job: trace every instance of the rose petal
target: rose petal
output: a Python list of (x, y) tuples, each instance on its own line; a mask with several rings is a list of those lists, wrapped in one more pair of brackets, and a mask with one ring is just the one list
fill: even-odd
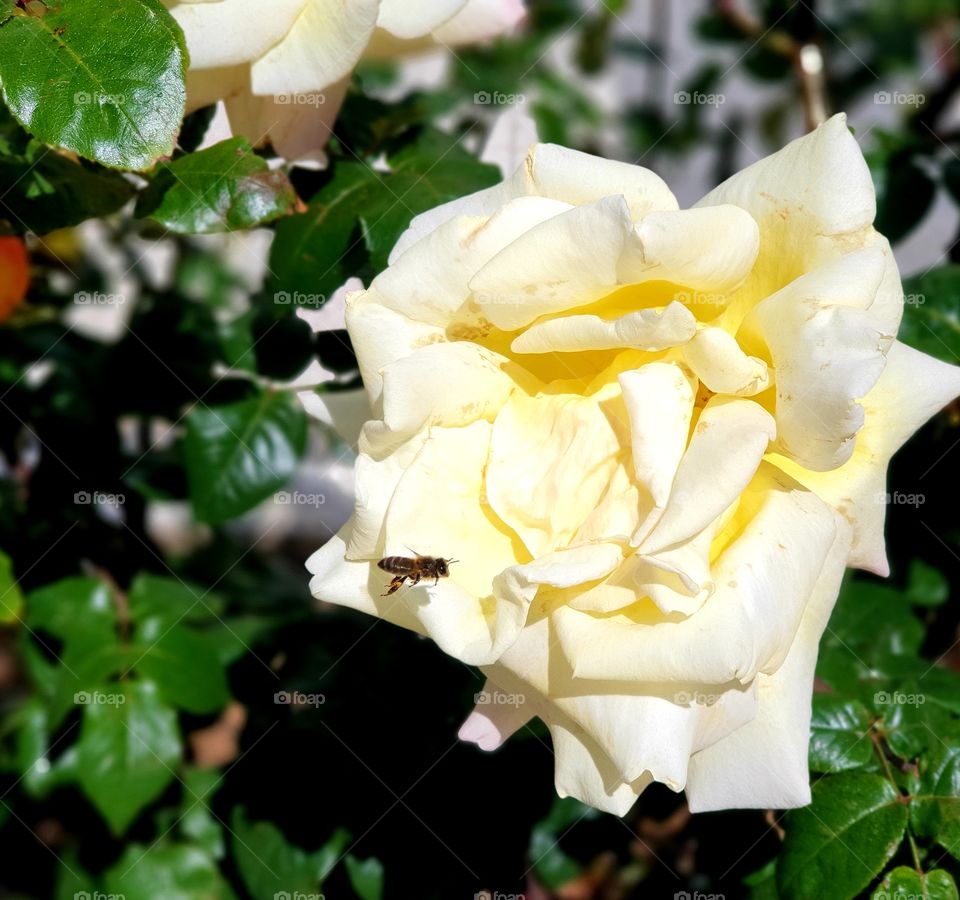
[(516, 353), (544, 353), (627, 347), (648, 351), (657, 351), (684, 343), (696, 334), (696, 320), (691, 312), (679, 302), (672, 302), (667, 307), (639, 310), (611, 320), (606, 320), (594, 315), (578, 315), (562, 317), (534, 324), (515, 339), (510, 348)]
[(823, 501), (765, 463), (750, 490), (741, 533), (712, 566), (716, 590), (696, 614), (682, 621), (642, 627), (622, 617), (601, 620), (569, 608), (558, 609), (552, 617), (564, 652), (578, 678), (624, 681), (694, 681), (706, 684), (748, 683), (760, 671), (775, 672), (789, 648), (806, 603), (835, 536), (834, 513)]
[(384, 519), (399, 481), (419, 453), (427, 437), (425, 431), (397, 443), (395, 436), (375, 420), (366, 423), (360, 431), (359, 453), (355, 466), (355, 512), (346, 552), (347, 558), (353, 560), (377, 560), (385, 556)]
[(346, 299), (346, 322), (356, 354), (359, 368), (373, 411), (379, 411), (382, 391), (381, 370), (386, 366), (409, 355), (417, 349), (447, 339), (444, 329), (414, 320), (388, 308), (380, 301), (373, 290), (351, 294)]
[(278, 0), (270, 5), (270, 15), (263, 15), (263, 4), (258, 0), (217, 0), (217, 2), (183, 2), (170, 5), (169, 10), (184, 32), (190, 56), (191, 69), (204, 69), (248, 63), (258, 58), (286, 36), (305, 7), (307, 0)]
[[(284, 39), (267, 52), (252, 57), (251, 82), (253, 93), (264, 95), (296, 94), (320, 91), (348, 76), (368, 43), (376, 23), (379, 0), (309, 0), (306, 4), (300, 3), (301, 11)], [(274, 12), (271, 6), (271, 15), (263, 17), (261, 8), (249, 16), (259, 24), (269, 20)], [(216, 39), (222, 40), (222, 35), (213, 34)]]
[[(494, 424), (491, 452), (486, 474), (487, 492), (491, 509), (521, 537), (533, 558), (566, 545), (601, 500), (616, 469), (623, 442), (615, 427), (615, 416), (607, 416), (596, 399), (567, 394), (530, 396), (516, 391), (501, 410)], [(608, 391), (612, 404), (620, 391), (614, 383), (614, 391)]]
[[(417, 455), (404, 466), (384, 521), (385, 555), (410, 555), (411, 550), (421, 555), (459, 559), (449, 578), (479, 597), (489, 596), (494, 577), (525, 556), (516, 535), (493, 516), (484, 491), (484, 470), (490, 448), (492, 425), (481, 419), (463, 427), (430, 427)], [(442, 484), (442, 495), (435, 494)]]
[(466, 0), (434, 0), (412, 3), (407, 0), (380, 0), (377, 25), (400, 39), (411, 39), (424, 36), (452, 18), (466, 6)]
[(886, 576), (890, 573), (885, 551), (884, 526), (887, 501), (886, 486), (887, 467), (892, 456), (918, 428), (960, 392), (960, 367), (948, 365), (898, 342), (894, 342), (888, 351), (886, 368), (875, 386), (863, 400), (864, 425), (857, 435), (855, 448), (848, 462), (833, 471), (815, 472), (805, 469), (786, 457), (771, 455), (772, 462), (812, 490), (837, 509), (852, 523), (854, 534), (849, 564)]
[(735, 501), (753, 477), (769, 443), (776, 435), (774, 420), (760, 405), (751, 400), (714, 396), (706, 405), (700, 415), (685, 453), (678, 467), (665, 510), (648, 535), (636, 537), (640, 552), (648, 555), (678, 544), (701, 532)]
[(519, 196), (538, 196), (576, 205), (590, 204), (605, 197), (623, 196), (634, 222), (653, 210), (677, 210), (677, 201), (661, 179), (651, 171), (638, 166), (599, 158), (552, 144), (539, 144), (531, 148), (524, 162), (511, 177), (500, 184), (434, 208), (415, 217), (407, 231), (402, 234), (390, 255), (390, 264), (410, 246), (443, 223), (458, 215), (491, 215), (505, 203)]
[(635, 227), (623, 195), (607, 197), (575, 208), (534, 227), (495, 256), (469, 282), (476, 301), (488, 319), (503, 330), (513, 330), (529, 324), (542, 315), (556, 313), (594, 302), (622, 286), (654, 282), (669, 282), (721, 293), (732, 289), (747, 276), (757, 252), (756, 225), (747, 213), (732, 206), (693, 211), (651, 212)]
[(383, 368), (383, 419), (389, 429), (400, 434), (410, 434), (427, 425), (460, 426), (479, 419), (493, 420), (514, 389), (514, 381), (503, 371), (504, 358), (472, 342), (458, 341), (428, 345)]
[(855, 434), (863, 425), (863, 409), (856, 401), (868, 393), (883, 371), (886, 353), (894, 337), (879, 331), (868, 309), (884, 276), (884, 257), (877, 248), (868, 248), (846, 256), (802, 276), (758, 305), (744, 323), (745, 329), (760, 336), (771, 353), (777, 384), (777, 450), (809, 469), (821, 471), (840, 467), (853, 453)]
[(487, 679), (477, 704), (459, 730), (458, 737), (462, 741), (476, 744), (481, 750), (490, 751), (497, 749), (515, 732), (529, 721), (533, 714), (524, 696), (505, 693)]
[(762, 299), (807, 271), (877, 240), (871, 225), (877, 208), (872, 180), (860, 149), (847, 127), (846, 116), (839, 113), (814, 131), (732, 176), (698, 202), (696, 208), (732, 203), (749, 212), (760, 227), (761, 248), (751, 276), (723, 316), (724, 326), (734, 333), (746, 312)]
[(770, 375), (766, 363), (743, 352), (735, 338), (723, 329), (712, 327), (704, 327), (683, 348), (683, 358), (700, 380), (713, 392), (747, 397), (756, 395), (770, 386)]
[[(691, 703), (692, 685), (683, 686), (623, 681), (609, 684), (609, 693), (600, 692), (572, 676), (558, 654), (548, 618), (529, 623), (515, 643), (503, 653), (497, 664), (484, 669), (485, 674), (503, 690), (524, 695), (532, 708), (552, 729), (555, 724), (576, 735), (590, 752), (585, 756), (578, 753), (576, 771), (583, 775), (599, 768), (605, 774), (606, 790), (612, 794), (618, 781), (644, 787), (651, 777), (676, 791), (685, 786), (689, 755), (750, 720), (757, 708), (753, 688), (728, 689), (708, 698), (708, 703)], [(558, 761), (558, 773), (573, 774), (566, 764)]]
[(533, 227), (571, 208), (568, 204), (537, 197), (522, 197), (511, 201), (490, 217), (460, 216), (444, 223), (397, 257), (393, 264), (372, 282), (371, 289), (384, 305), (413, 319), (447, 328), (470, 296), (468, 283), (473, 274), (500, 251)]
[(344, 441), (352, 447), (356, 447), (362, 427), (371, 416), (369, 404), (366, 393), (363, 388), (345, 391), (328, 391), (321, 394), (314, 391), (300, 391), (297, 395), (308, 414), (333, 428)]
[(433, 30), (433, 36), (441, 44), (457, 45), (483, 41), (511, 30), (526, 16), (523, 0), (468, 0), (461, 10), (443, 24)]
[(233, 133), (247, 136), (256, 147), (269, 142), (278, 155), (291, 162), (324, 162), (326, 157), (322, 149), (329, 140), (334, 122), (342, 104), (349, 82), (347, 78), (324, 88), (323, 102), (317, 106), (288, 103), (278, 103), (276, 97), (255, 95), (246, 91), (226, 99), (226, 107)]
[(634, 370), (622, 373), (618, 378), (630, 420), (632, 454), (635, 477), (649, 492), (657, 508), (665, 507), (680, 461), (686, 449), (697, 384), (686, 369), (672, 362), (653, 362)]
[(688, 801), (692, 812), (748, 807), (783, 809), (806, 805), (810, 800), (808, 757), (813, 682), (819, 642), (836, 599), (850, 547), (850, 528), (838, 518), (836, 538), (825, 561), (786, 658), (775, 673), (758, 675), (758, 712), (753, 720), (691, 757), (687, 787)]
[(757, 257), (759, 246), (759, 233), (757, 223), (747, 212), (735, 205), (716, 205), (711, 207), (671, 211), (653, 211), (643, 217), (636, 228), (643, 248), (643, 256), (626, 259), (620, 272), (623, 283), (638, 283), (642, 281), (663, 280), (719, 295), (730, 292), (740, 285), (749, 274)]
[(371, 562), (350, 561), (345, 558), (346, 540), (352, 529), (352, 519), (325, 544), (311, 555), (306, 563), (306, 567), (313, 576), (310, 580), (310, 590), (312, 595), (319, 600), (344, 606), (381, 618), (405, 628), (423, 634), (425, 630), (416, 617), (412, 616), (398, 595), (387, 598), (379, 596), (380, 572)]

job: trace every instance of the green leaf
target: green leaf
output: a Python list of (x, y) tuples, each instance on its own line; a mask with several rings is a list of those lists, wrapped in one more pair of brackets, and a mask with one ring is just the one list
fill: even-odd
[(960, 738), (948, 736), (931, 744), (931, 750), (919, 761), (919, 780), (916, 794), (913, 798), (910, 807), (911, 826), (918, 837), (936, 841), (956, 857), (960, 858)]
[(129, 846), (115, 865), (108, 870), (104, 877), (104, 891), (126, 900), (231, 900), (235, 895), (221, 876), (214, 861), (200, 848), (182, 844), (161, 844), (150, 845), (133, 844)]
[(351, 839), (350, 832), (343, 828), (338, 828), (323, 846), (312, 855), (312, 861), (322, 883), (328, 876), (343, 854)]
[(760, 869), (744, 877), (743, 884), (750, 889), (749, 900), (780, 900), (776, 885), (776, 859), (774, 858)]
[(829, 897), (833, 900), (847, 900), (856, 896), (895, 853), (903, 837), (907, 822), (907, 810), (895, 788), (880, 775), (845, 773), (824, 778), (814, 785), (812, 803), (807, 807), (793, 811), (788, 816), (785, 839), (777, 869), (777, 886), (784, 900), (804, 900), (811, 897)]
[(179, 826), (181, 834), (203, 849), (211, 858), (218, 859), (223, 857), (225, 850), (223, 827), (219, 820), (212, 815), (210, 808), (210, 800), (222, 782), (222, 776), (219, 772), (203, 769), (190, 768), (183, 774), (184, 788)]
[(0, 232), (17, 234), (29, 231), (41, 234), (78, 224), (86, 219), (105, 216), (120, 209), (134, 193), (133, 186), (119, 173), (70, 159), (36, 141), (29, 141), (22, 152), (8, 156), (0, 151), (0, 184), (5, 185), (0, 201)]
[(547, 816), (535, 824), (532, 830), (528, 854), (538, 878), (548, 890), (554, 891), (578, 877), (582, 870), (581, 864), (571, 857), (559, 844), (561, 837), (580, 821), (594, 819), (597, 815), (597, 811), (572, 798), (556, 798)]
[(887, 873), (882, 882), (871, 896), (872, 900), (899, 900), (904, 897), (913, 900), (958, 900), (957, 888), (951, 875), (943, 869), (937, 869), (924, 873), (918, 872), (914, 869), (901, 865)]
[(920, 560), (916, 559), (911, 562), (908, 577), (907, 596), (908, 600), (915, 605), (927, 607), (938, 607), (944, 604), (949, 596), (950, 591), (948, 579), (938, 570)]
[(19, 620), (24, 606), (23, 596), (14, 575), (11, 559), (0, 550), (0, 623), (8, 623)]
[(158, 576), (148, 573), (141, 573), (134, 578), (130, 586), (128, 597), (131, 618), (136, 622), (148, 618), (159, 618), (171, 626), (181, 621), (192, 622), (208, 621), (211, 617), (211, 609), (218, 613), (222, 608), (223, 600), (219, 596), (181, 579)]
[(84, 870), (76, 858), (75, 853), (68, 851), (61, 855), (56, 872), (56, 883), (54, 891), (54, 900), (81, 900), (86, 896), (93, 896), (96, 886), (97, 880)]
[(954, 720), (949, 710), (934, 700), (928, 686), (929, 675), (923, 682), (924, 693), (914, 684), (908, 684), (902, 691), (877, 693), (887, 695), (888, 699), (907, 699), (912, 702), (889, 702), (885, 705), (876, 704), (883, 717), (880, 726), (890, 749), (899, 756), (908, 759), (915, 757), (940, 740), (938, 736), (946, 734)]
[(321, 874), (318, 870), (316, 858), (304, 850), (288, 843), (279, 829), (270, 822), (248, 822), (243, 809), (239, 807), (234, 810), (232, 821), (233, 837), (233, 856), (244, 883), (253, 897), (273, 897), (278, 894), (294, 894), (298, 892), (312, 894), (317, 892)]
[(364, 900), (382, 900), (384, 886), (384, 867), (380, 861), (372, 857), (362, 861), (351, 855), (346, 855), (345, 864), (350, 883), (357, 896)]
[(50, 741), (49, 719), (45, 705), (36, 697), (32, 697), (13, 716), (10, 724), (17, 728), (16, 736), (15, 757), (16, 770), (22, 775), (21, 782), (26, 792), (35, 797), (43, 797), (51, 785), (52, 764), (48, 756)]
[(362, 162), (336, 162), (330, 180), (311, 199), (305, 212), (280, 221), (276, 227), (270, 254), (269, 269), (272, 275), (268, 291), (275, 296), (286, 293), (293, 301), (299, 297), (314, 298), (317, 305), (323, 302), (363, 263), (365, 256), (359, 232), (359, 209), (382, 188), (380, 182), (383, 177)]
[(187, 56), (182, 32), (159, 0), (62, 0), (56, 5), (30, 4), (30, 14), (17, 9), (0, 21), (0, 84), (5, 102), (19, 123), (38, 139), (114, 168), (147, 169), (160, 157), (171, 154), (185, 107), (184, 73)]
[(138, 199), (136, 216), (148, 216), (174, 232), (184, 234), (214, 233), (256, 227), (291, 212), (296, 202), (295, 191), (283, 171), (270, 169), (265, 160), (255, 154), (248, 141), (240, 137), (235, 137), (200, 151), (183, 156), (161, 166), (150, 186)]
[(904, 343), (944, 361), (955, 364), (960, 355), (960, 265), (948, 264), (931, 270), (918, 276), (904, 279), (903, 283), (906, 305), (898, 336)]
[(365, 162), (337, 160), (327, 183), (311, 198), (305, 213), (279, 222), (271, 250), (270, 269), (273, 274), (268, 291), (274, 294), (286, 292), (296, 301), (297, 294), (321, 303), (350, 276), (366, 271), (375, 273), (385, 268), (390, 250), (415, 215), (441, 204), (494, 184), (501, 179), (497, 168), (481, 163), (462, 148), (456, 139), (429, 129), (388, 156), (389, 172), (376, 172)]
[(100, 689), (114, 677), (125, 672), (134, 659), (130, 654), (130, 646), (121, 644), (114, 633), (102, 635), (93, 630), (70, 637), (59, 659), (55, 691), (48, 702), (52, 726), (58, 726), (64, 715), (80, 702), (79, 695)]
[[(66, 713), (72, 709), (79, 694), (100, 688), (114, 676), (124, 671), (131, 661), (129, 648), (120, 644), (117, 632), (116, 602), (109, 587), (97, 578), (70, 577), (30, 592), (26, 600), (27, 620), (33, 639), (48, 652), (52, 649), (44, 633), (64, 641), (55, 664), (38, 685), (47, 698), (51, 729), (56, 728)], [(44, 672), (38, 661), (33, 654), (33, 672)]]
[(219, 523), (242, 514), (283, 486), (293, 474), (305, 449), (307, 431), (305, 414), (301, 405), (289, 393), (266, 392), (232, 404), (214, 408), (198, 406), (188, 415), (185, 448), (189, 489), (196, 516), (202, 521)]
[(839, 692), (853, 695), (862, 701), (871, 702), (876, 691), (885, 689), (891, 679), (898, 680), (920, 677), (930, 667), (917, 656), (924, 636), (924, 628), (901, 593), (891, 587), (866, 580), (852, 578), (845, 581), (822, 641), (816, 674)]
[(85, 706), (78, 749), (78, 779), (81, 787), (106, 820), (114, 834), (121, 835), (146, 805), (157, 797), (172, 779), (181, 757), (181, 743), (175, 712), (161, 701), (155, 685), (145, 680), (107, 687), (102, 694), (113, 702), (90, 702)]
[(936, 185), (924, 169), (916, 163), (916, 158), (911, 149), (907, 148), (890, 156), (880, 178), (879, 192), (875, 227), (894, 244), (906, 236), (921, 222), (930, 207), (936, 194)]
[(811, 723), (810, 767), (813, 771), (834, 772), (865, 766), (873, 760), (873, 746), (868, 736), (870, 717), (868, 710), (860, 702), (832, 695), (816, 694), (813, 699), (813, 711)]
[(434, 130), (426, 130), (416, 141), (403, 146), (388, 158), (391, 171), (386, 183), (360, 210), (361, 223), (373, 270), (378, 272), (386, 268), (389, 254), (397, 240), (415, 215), (494, 184), (502, 179), (498, 168), (481, 163), (464, 149), (458, 139)]
[(168, 625), (163, 617), (150, 617), (138, 623), (133, 640), (144, 650), (135, 664), (138, 673), (154, 681), (164, 701), (185, 711), (200, 714), (216, 712), (222, 709), (230, 699), (230, 695), (225, 670), (217, 655), (214, 645), (206, 640), (206, 636), (182, 625)]
[(28, 623), (33, 630), (43, 630), (64, 641), (93, 633), (100, 637), (107, 638), (116, 632), (116, 607), (109, 588), (103, 581), (94, 578), (80, 577), (70, 577), (32, 591), (27, 598)]

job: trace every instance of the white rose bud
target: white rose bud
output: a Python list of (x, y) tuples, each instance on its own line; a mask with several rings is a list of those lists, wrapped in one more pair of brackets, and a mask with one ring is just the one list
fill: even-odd
[(269, 141), (280, 155), (290, 159), (316, 158), (327, 141), (348, 86), (351, 71), (364, 54), (381, 57), (402, 55), (433, 47), (468, 43), (487, 39), (514, 27), (525, 15), (521, 0), (352, 0), (164, 0), (185, 34), (191, 64), (187, 76), (188, 112), (224, 99), (232, 130), (259, 145)]
[[(848, 564), (886, 575), (882, 495), (889, 458), (923, 422), (960, 392), (960, 370), (895, 342), (904, 298), (889, 242), (874, 230), (875, 198), (868, 169), (842, 115), (815, 131), (731, 178), (689, 210), (681, 210), (663, 182), (648, 170), (548, 145), (535, 146), (515, 175), (502, 184), (417, 216), (370, 289), (349, 296), (346, 317), (373, 414), (359, 437), (356, 514), (341, 532), (308, 560), (313, 594), (429, 635), (446, 653), (484, 670), (486, 695), (509, 694), (519, 702), (479, 704), (460, 736), (491, 750), (534, 715), (553, 733), (557, 792), (621, 815), (652, 780), (686, 792), (693, 811), (738, 807), (789, 808), (810, 802), (807, 754), (816, 650)], [(408, 549), (455, 560), (447, 576), (383, 595), (390, 576), (376, 566), (381, 556), (411, 556)]]

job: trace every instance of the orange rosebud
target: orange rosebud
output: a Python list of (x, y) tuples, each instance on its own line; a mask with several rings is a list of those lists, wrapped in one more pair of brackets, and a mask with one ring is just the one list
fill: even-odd
[(29, 281), (29, 260), (26, 248), (22, 239), (15, 237), (0, 237), (0, 322), (5, 322), (23, 300), (27, 292)]

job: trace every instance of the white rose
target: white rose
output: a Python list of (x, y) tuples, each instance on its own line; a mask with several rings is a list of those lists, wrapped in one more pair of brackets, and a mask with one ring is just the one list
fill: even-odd
[(259, 145), (269, 141), (280, 155), (290, 159), (313, 158), (326, 143), (348, 86), (351, 71), (368, 48), (375, 55), (395, 54), (431, 46), (459, 44), (487, 39), (513, 27), (524, 15), (522, 0), (349, 0), (175, 0), (163, 0), (185, 33), (191, 62), (187, 77), (188, 112), (224, 99), (232, 130)]
[[(354, 519), (308, 561), (314, 596), (370, 613), (423, 634), (487, 675), (486, 696), (514, 695), (524, 702), (478, 704), (460, 735), (490, 750), (536, 715), (553, 733), (557, 791), (621, 815), (652, 780), (686, 791), (693, 811), (735, 807), (793, 807), (810, 801), (807, 759), (813, 676), (818, 644), (847, 564), (886, 574), (882, 495), (889, 458), (929, 416), (960, 392), (960, 371), (894, 341), (903, 307), (901, 282), (887, 241), (872, 228), (876, 201), (869, 173), (843, 115), (728, 180), (691, 209), (681, 210), (661, 179), (644, 169), (548, 145), (535, 146), (515, 175), (502, 184), (418, 216), (397, 244), (388, 269), (348, 301), (347, 320), (373, 414), (360, 436)], [(382, 597), (388, 578), (375, 564), (384, 555), (411, 555), (454, 557), (449, 576)]]

